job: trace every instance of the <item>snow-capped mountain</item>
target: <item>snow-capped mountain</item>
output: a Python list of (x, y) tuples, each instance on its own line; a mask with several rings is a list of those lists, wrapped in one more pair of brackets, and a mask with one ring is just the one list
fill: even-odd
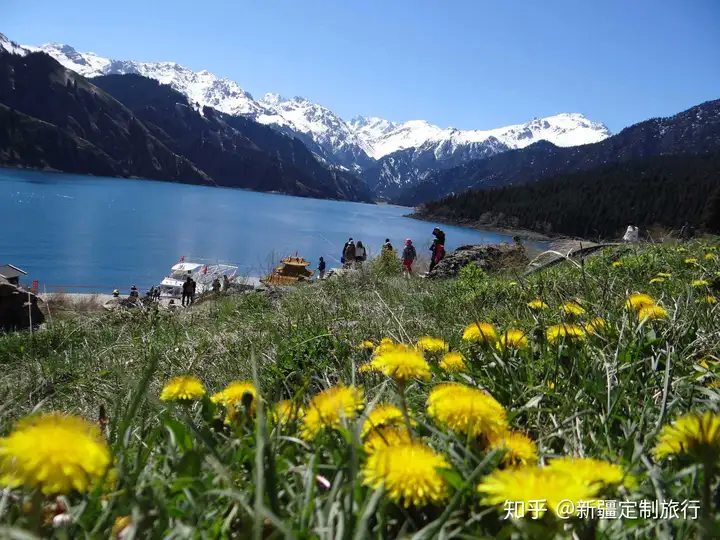
[(369, 155), (374, 158), (381, 157), (376, 154), (376, 145), (377, 141), (397, 128), (399, 124), (377, 117), (369, 117), (355, 116), (347, 124), (366, 145), (369, 149)]
[(409, 121), (399, 125), (390, 123), (382, 124), (383, 120), (374, 118), (369, 119), (355, 118), (350, 123), (372, 149), (372, 156), (377, 159), (389, 154), (412, 147), (419, 148), (429, 143), (447, 149), (452, 147), (484, 142), (493, 137), (512, 149), (523, 148), (539, 140), (546, 140), (558, 146), (573, 146), (597, 142), (611, 135), (605, 124), (591, 121), (581, 114), (573, 113), (532, 120), (528, 123), (487, 130), (460, 130), (453, 128), (443, 129), (422, 120)]
[[(231, 115), (244, 115), (303, 141), (314, 154), (326, 161), (369, 176), (369, 185), (385, 186), (413, 183), (426, 176), (431, 171), (426, 168), (431, 162), (434, 168), (449, 167), (469, 159), (476, 159), (511, 149), (522, 148), (542, 139), (560, 146), (575, 146), (600, 141), (611, 135), (607, 127), (578, 113), (564, 114), (533, 120), (527, 123), (488, 130), (462, 130), (438, 127), (422, 120), (414, 120), (399, 124), (377, 117), (356, 117), (347, 122), (324, 106), (299, 97), (288, 99), (276, 94), (267, 94), (258, 101), (235, 82), (204, 70), (195, 72), (174, 62), (145, 62), (113, 60), (93, 53), (81, 53), (69, 45), (50, 43), (38, 47), (17, 45), (0, 34), (0, 47), (22, 55), (32, 51), (42, 51), (53, 57), (66, 67), (86, 77), (115, 74), (135, 73), (169, 85), (187, 96), (190, 101)], [(377, 178), (378, 170), (391, 170), (386, 178)], [(390, 163), (402, 164), (401, 171)]]
[(401, 188), (418, 183), (436, 171), (453, 167), (473, 159), (482, 159), (508, 150), (523, 148), (543, 139), (560, 147), (583, 145), (600, 141), (610, 136), (609, 130), (602, 124), (591, 121), (581, 114), (574, 113), (533, 120), (524, 124), (483, 131), (475, 130), (442, 129), (424, 121), (411, 121), (397, 126), (372, 140), (365, 141), (374, 149), (372, 154), (378, 161), (377, 166), (364, 172), (364, 177), (371, 188), (378, 194), (390, 196)]
[(276, 94), (266, 94), (259, 102), (272, 114), (258, 115), (255, 119), (259, 122), (270, 125), (284, 125), (290, 128), (296, 133), (300, 133), (311, 139), (323, 149), (327, 155), (328, 159), (348, 168), (353, 168), (359, 171), (372, 164), (372, 160), (368, 156), (371, 149), (352, 129), (344, 120), (325, 107), (311, 102), (305, 98), (299, 97), (288, 99)]

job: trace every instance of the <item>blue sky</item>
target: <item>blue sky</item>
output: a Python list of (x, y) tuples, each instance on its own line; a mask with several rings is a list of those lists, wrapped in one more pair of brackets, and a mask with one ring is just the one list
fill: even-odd
[(423, 119), (443, 127), (483, 130), (564, 112), (582, 112), (591, 119), (604, 122), (614, 131), (653, 116), (668, 116), (706, 100), (720, 98), (720, 0), (466, 0), (229, 0), (225, 1), (125, 0), (121, 2), (0, 0), (0, 31), (19, 43), (36, 45), (53, 40), (117, 59), (172, 60), (196, 70), (205, 69), (234, 80), (257, 98), (270, 91), (289, 96), (301, 95), (325, 105), (347, 119), (357, 114), (378, 116), (397, 121)]

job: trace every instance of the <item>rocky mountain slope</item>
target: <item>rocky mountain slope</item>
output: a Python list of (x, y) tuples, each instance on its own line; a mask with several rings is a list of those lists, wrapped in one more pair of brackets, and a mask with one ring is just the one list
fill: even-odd
[(198, 112), (184, 95), (156, 81), (135, 75), (94, 78), (95, 85), (45, 54), (34, 53), (21, 55), (0, 52), (0, 164), (49, 168), (67, 172), (117, 176), (135, 176), (161, 180), (245, 188), (324, 198), (369, 201), (372, 197), (363, 181), (349, 174), (322, 167), (302, 143), (244, 117), (224, 117), (207, 107)]
[(378, 195), (388, 198), (402, 188), (422, 181), (437, 170), (452, 167), (467, 160), (483, 158), (509, 149), (522, 148), (540, 140), (548, 140), (559, 146), (569, 146), (596, 142), (610, 135), (604, 124), (593, 122), (579, 114), (562, 114), (517, 125), (485, 131), (471, 130), (443, 129), (423, 121), (411, 121), (399, 124), (375, 117), (356, 117), (347, 122), (327, 108), (300, 97), (289, 99), (269, 93), (257, 101), (235, 82), (225, 78), (219, 78), (207, 71), (195, 72), (174, 62), (146, 62), (114, 60), (91, 53), (80, 53), (69, 45), (50, 43), (36, 47), (15, 45), (0, 34), (0, 48), (13, 48), (17, 52), (41, 51), (50, 55), (66, 67), (86, 77), (120, 74), (139, 74), (169, 85), (186, 96), (191, 104), (197, 108), (207, 106), (230, 115), (243, 115), (283, 133), (298, 138), (320, 159), (363, 175)]
[(622, 163), (654, 156), (674, 154), (700, 154), (720, 150), (720, 99), (704, 103), (668, 118), (656, 118), (636, 124), (611, 137), (596, 143), (572, 147), (560, 147), (546, 141), (541, 141), (522, 149), (508, 151), (486, 159), (471, 161), (459, 166), (436, 173), (420, 184), (406, 188), (395, 198), (398, 203), (413, 206), (467, 190), (520, 184), (554, 176), (586, 170), (617, 162)]

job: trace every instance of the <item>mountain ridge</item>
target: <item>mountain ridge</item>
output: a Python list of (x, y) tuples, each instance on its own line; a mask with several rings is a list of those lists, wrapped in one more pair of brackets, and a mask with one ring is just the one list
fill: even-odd
[[(380, 195), (397, 185), (398, 168), (382, 160), (399, 151), (407, 151), (403, 158), (407, 170), (405, 186), (425, 177), (433, 171), (426, 169), (426, 163), (433, 162), (440, 167), (510, 149), (525, 146), (535, 141), (548, 139), (560, 145), (586, 144), (607, 137), (610, 133), (604, 124), (591, 121), (579, 113), (566, 113), (490, 130), (462, 130), (438, 127), (420, 119), (398, 123), (375, 117), (355, 117), (347, 122), (326, 107), (301, 97), (288, 99), (276, 94), (268, 94), (258, 100), (232, 80), (218, 77), (206, 70), (195, 72), (174, 62), (144, 62), (115, 60), (92, 53), (81, 53), (68, 45), (52, 42), (37, 47), (14, 44), (0, 34), (0, 48), (14, 48), (18, 51), (43, 51), (67, 67), (87, 77), (116, 74), (136, 73), (170, 85), (185, 95), (199, 109), (208, 106), (227, 114), (247, 116), (280, 132), (298, 138), (320, 159), (359, 174), (371, 169), (369, 184), (378, 186)], [(500, 140), (504, 146), (497, 145), (490, 137)], [(435, 153), (435, 159), (429, 159), (428, 152)]]
[(272, 191), (301, 196), (370, 202), (372, 197), (363, 181), (349, 174), (323, 167), (301, 142), (242, 116), (231, 116), (226, 119), (209, 107), (198, 110), (190, 104), (185, 95), (155, 80), (135, 74), (111, 76), (118, 78), (108, 82), (107, 76), (88, 80), (44, 53), (12, 54), (1, 48), (0, 56), (0, 163), (11, 166), (26, 166), (84, 174), (126, 177), (131, 176), (167, 181)]

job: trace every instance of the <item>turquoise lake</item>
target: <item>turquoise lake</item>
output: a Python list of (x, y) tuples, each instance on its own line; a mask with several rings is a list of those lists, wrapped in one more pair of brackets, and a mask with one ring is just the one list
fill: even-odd
[[(363, 241), (371, 255), (378, 252), (387, 236), (397, 249), (408, 238), (412, 238), (419, 252), (428, 252), (435, 224), (402, 217), (410, 212), (409, 208), (311, 199), (227, 189), (148, 181), (0, 169), (0, 222), (3, 232), (0, 242), (0, 264), (13, 264), (28, 272), (25, 284), (38, 279), (41, 291), (61, 288), (69, 292), (107, 292), (117, 287), (125, 294), (131, 285), (144, 289), (157, 284), (181, 257), (234, 263), (239, 266), (239, 275), (262, 276), (282, 256), (298, 253), (317, 267), (318, 258), (323, 255), (330, 269), (339, 265), (342, 247), (349, 237)], [(508, 236), (441, 224), (447, 235), (446, 249), (451, 250), (463, 244), (497, 243), (512, 240)]]

